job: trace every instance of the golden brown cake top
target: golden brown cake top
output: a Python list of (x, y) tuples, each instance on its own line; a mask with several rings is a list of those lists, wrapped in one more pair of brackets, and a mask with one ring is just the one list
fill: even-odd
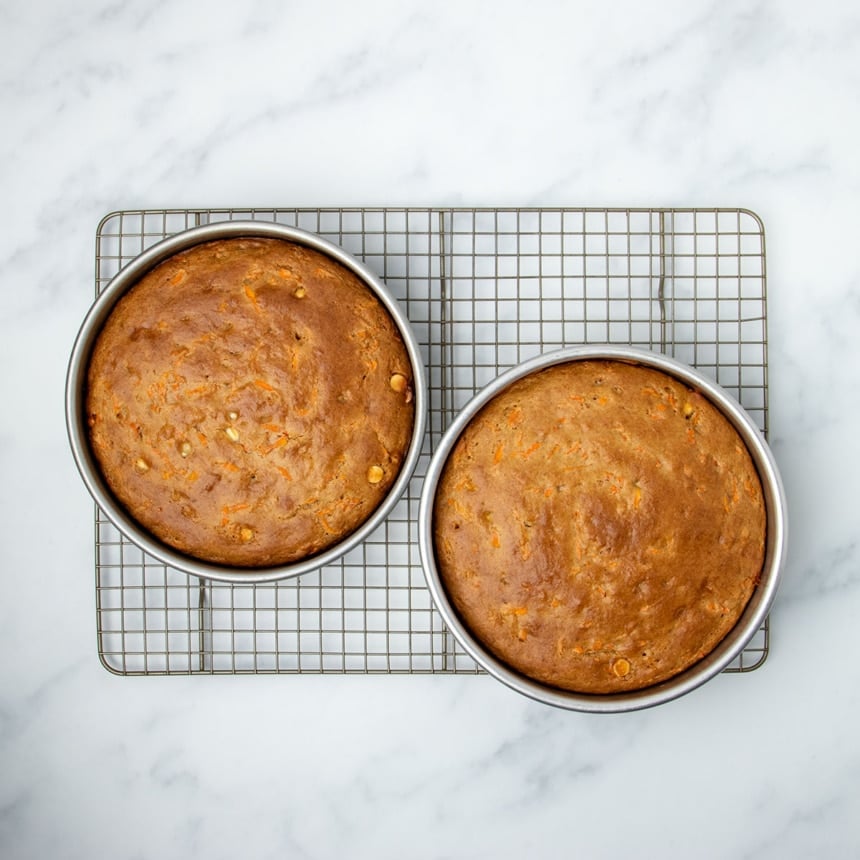
[(525, 675), (559, 688), (586, 693), (610, 693), (644, 688), (674, 676), (709, 653), (737, 622), (757, 583), (763, 563), (766, 525), (761, 483), (746, 446), (730, 423), (708, 399), (660, 371), (617, 361), (580, 361), (553, 366), (517, 381), (489, 402), (466, 427), (450, 454), (439, 482), (434, 508), (435, 553), (443, 586), (466, 627), (498, 658)]
[(87, 406), (93, 450), (110, 488), (134, 518), (158, 538), (182, 552), (215, 563), (253, 567), (288, 563), (319, 553), (359, 527), (378, 506), (396, 478), (410, 443), (414, 417), (412, 365), (399, 332), (384, 306), (353, 272), (316, 250), (278, 239), (236, 238), (205, 243), (171, 257), (144, 276), (115, 306), (96, 343), (88, 370)]

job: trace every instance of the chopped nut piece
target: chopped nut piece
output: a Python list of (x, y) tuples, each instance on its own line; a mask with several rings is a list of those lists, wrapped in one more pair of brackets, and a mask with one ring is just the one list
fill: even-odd
[(408, 380), (404, 375), (398, 372), (396, 372), (390, 376), (390, 386), (392, 390), (398, 393), (401, 393), (405, 391), (408, 385)]
[(296, 288), (293, 294), (295, 297), (300, 299), (306, 296), (306, 290), (302, 285)]
[(150, 467), (147, 461), (142, 458), (138, 458), (135, 462), (134, 466), (136, 470), (140, 473), (144, 473), (148, 471)]
[(236, 428), (232, 427), (228, 427), (225, 429), (225, 433), (230, 440), (234, 442), (238, 442), (239, 438), (239, 432)]
[(234, 421), (238, 419), (238, 413), (235, 411), (228, 411), (227, 416), (230, 421)]
[(242, 526), (239, 533), (242, 542), (250, 542), (254, 537), (254, 530), (247, 526)]
[(179, 452), (181, 457), (186, 458), (191, 454), (192, 448), (191, 444), (187, 440), (181, 442), (178, 447)]
[(367, 480), (372, 484), (376, 484), (380, 482), (384, 476), (384, 470), (378, 465), (373, 465), (368, 469), (367, 476)]
[(619, 677), (624, 677), (629, 673), (631, 666), (628, 660), (619, 657), (613, 664), (612, 669), (615, 675)]
[(694, 407), (689, 402), (685, 402), (683, 408), (683, 414), (687, 419), (692, 415), (694, 411)]

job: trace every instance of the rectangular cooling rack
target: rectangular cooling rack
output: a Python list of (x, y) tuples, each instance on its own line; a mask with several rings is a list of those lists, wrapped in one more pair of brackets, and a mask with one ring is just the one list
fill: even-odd
[[(764, 432), (768, 430), (765, 243), (763, 226), (755, 214), (738, 209), (455, 208), (123, 210), (104, 217), (96, 235), (96, 292), (141, 251), (176, 232), (215, 221), (252, 219), (298, 226), (336, 243), (366, 263), (400, 300), (420, 342), (430, 385), (428, 432), (414, 479), (386, 522), (365, 542), (335, 564), (293, 580), (271, 584), (241, 585), (205, 582), (178, 572), (145, 554), (121, 534), (96, 506), (95, 551), (98, 649), (105, 668), (121, 675), (297, 673), (479, 673), (477, 665), (462, 651), (434, 609), (422, 573), (416, 538), (421, 482), (433, 450), (453, 417), (482, 386), (506, 369), (541, 352), (578, 344), (615, 343), (659, 350), (696, 367), (736, 396)], [(726, 672), (749, 672), (764, 663), (770, 643), (767, 621)]]

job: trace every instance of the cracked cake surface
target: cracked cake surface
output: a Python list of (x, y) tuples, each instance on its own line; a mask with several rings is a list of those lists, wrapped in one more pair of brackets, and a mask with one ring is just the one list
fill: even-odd
[(414, 418), (412, 365), (397, 326), (380, 300), (353, 272), (320, 252), (279, 238), (218, 239), (175, 254), (142, 277), (114, 307), (96, 342), (88, 366), (86, 405), (92, 450), (109, 487), (130, 515), (157, 538), (183, 553), (208, 562), (243, 567), (263, 567), (297, 561), (323, 551), (357, 529), (372, 514), (395, 481), (410, 444)]

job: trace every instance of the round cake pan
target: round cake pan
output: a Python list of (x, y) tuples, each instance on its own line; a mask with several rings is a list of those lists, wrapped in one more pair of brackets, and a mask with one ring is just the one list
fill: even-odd
[[(189, 229), (157, 243), (134, 259), (115, 276), (96, 299), (84, 320), (72, 349), (66, 380), (66, 422), (72, 453), (87, 489), (103, 512), (120, 531), (149, 555), (178, 570), (207, 579), (245, 583), (264, 582), (290, 578), (319, 568), (336, 560), (364, 541), (386, 518), (407, 487), (420, 456), (426, 423), (427, 391), (423, 362), (415, 335), (403, 310), (385, 285), (364, 264), (340, 247), (315, 234), (293, 227), (269, 222), (230, 221), (209, 224)], [(289, 564), (264, 568), (240, 568), (211, 564), (180, 553), (157, 539), (139, 525), (116, 500), (106, 484), (89, 445), (85, 409), (87, 370), (91, 353), (102, 327), (117, 302), (143, 275), (168, 258), (198, 244), (222, 238), (257, 237), (281, 239), (303, 245), (327, 255), (356, 274), (384, 305), (400, 332), (412, 365), (414, 385), (414, 425), (409, 447), (398, 476), (385, 498), (369, 518), (345, 539), (322, 552)]]
[[(614, 713), (637, 710), (668, 702), (695, 689), (725, 669), (741, 652), (765, 621), (775, 596), (783, 565), (787, 538), (786, 505), (783, 487), (774, 458), (759, 429), (738, 402), (723, 389), (692, 368), (662, 354), (629, 347), (605, 346), (567, 348), (535, 357), (502, 374), (476, 395), (457, 416), (444, 435), (433, 455), (423, 487), (419, 509), (419, 548), (426, 580), (434, 602), (445, 623), (464, 650), (488, 673), (514, 690), (539, 702), (574, 711), (601, 713)], [(435, 559), (433, 536), (433, 509), (438, 483), (448, 457), (463, 430), (484, 405), (518, 379), (553, 365), (586, 359), (593, 360), (606, 359), (633, 363), (665, 372), (701, 393), (719, 408), (737, 430), (748, 448), (761, 480), (765, 499), (767, 528), (765, 558), (760, 582), (737, 624), (711, 653), (682, 673), (660, 684), (639, 690), (615, 694), (581, 694), (552, 687), (523, 676), (489, 653), (462, 622), (447, 595)]]

